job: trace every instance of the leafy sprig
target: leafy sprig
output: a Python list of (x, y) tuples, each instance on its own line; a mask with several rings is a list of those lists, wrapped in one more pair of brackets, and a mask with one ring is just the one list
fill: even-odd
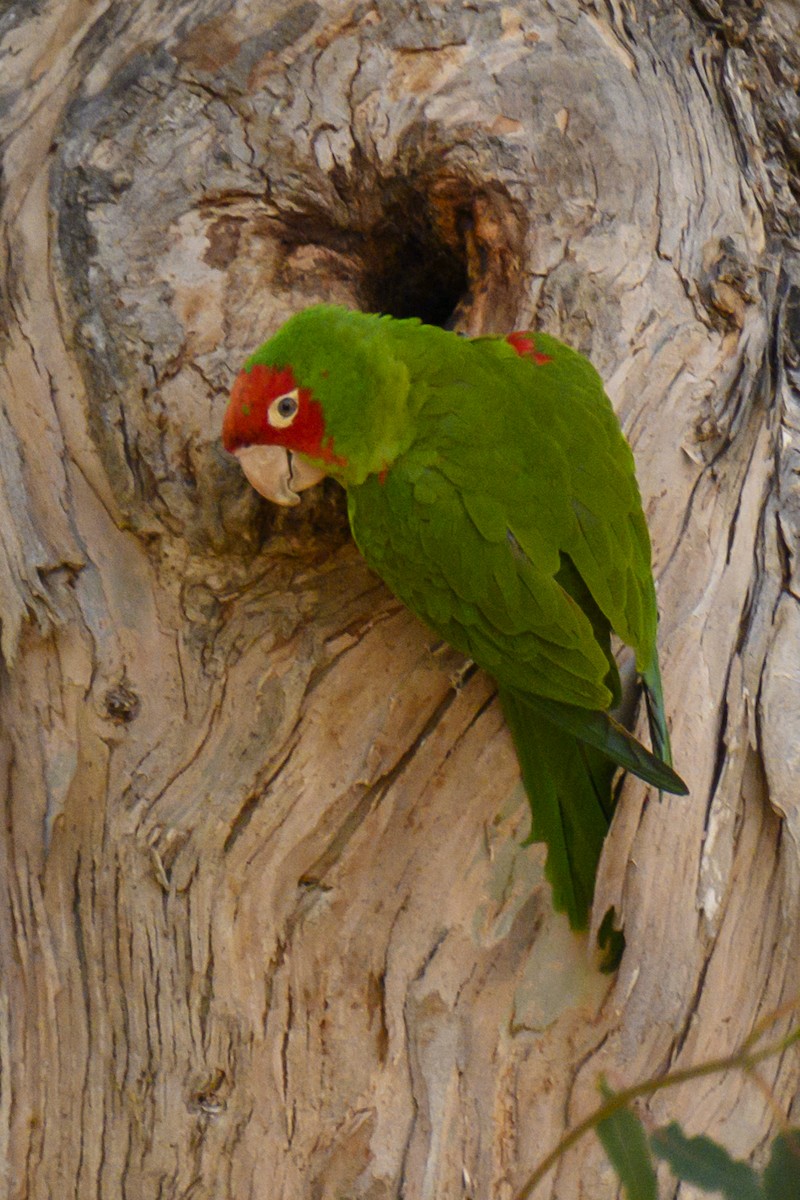
[(784, 1052), (800, 1040), (800, 1026), (795, 1025), (784, 1035), (761, 1044), (767, 1032), (781, 1020), (797, 1010), (800, 998), (795, 998), (761, 1020), (733, 1053), (649, 1079), (614, 1092), (603, 1077), (599, 1083), (603, 1103), (570, 1131), (541, 1162), (514, 1199), (526, 1200), (559, 1159), (587, 1133), (595, 1131), (620, 1179), (628, 1200), (658, 1200), (654, 1158), (665, 1160), (676, 1178), (712, 1192), (721, 1192), (726, 1200), (796, 1200), (800, 1193), (800, 1130), (785, 1128), (775, 1137), (766, 1169), (761, 1176), (747, 1163), (733, 1158), (723, 1147), (706, 1136), (688, 1138), (675, 1121), (649, 1134), (632, 1107), (633, 1101), (684, 1083), (721, 1072), (740, 1069), (763, 1090), (766, 1088), (756, 1069), (764, 1061)]

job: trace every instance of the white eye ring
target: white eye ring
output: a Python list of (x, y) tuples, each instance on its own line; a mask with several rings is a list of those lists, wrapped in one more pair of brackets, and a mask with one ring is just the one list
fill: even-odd
[(267, 420), (271, 427), (278, 429), (288, 428), (293, 422), (299, 409), (299, 388), (278, 397), (272, 401), (267, 412)]

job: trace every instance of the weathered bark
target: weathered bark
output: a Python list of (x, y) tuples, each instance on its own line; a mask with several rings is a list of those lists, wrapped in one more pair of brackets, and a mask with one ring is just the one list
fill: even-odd
[[(726, 1051), (798, 987), (797, 921), (800, 896), (800, 617), (797, 574), (800, 351), (797, 4), (546, 3), (234, 0), (53, 0), (14, 5), (0, 17), (2, 330), (0, 553), (3, 832), (0, 922), (0, 1152), (11, 1197), (510, 1197), (563, 1130), (592, 1106), (599, 1072), (617, 1084)], [(330, 483), (285, 515), (263, 506), (218, 447), (226, 389), (241, 358), (292, 311), (323, 298), (491, 331), (537, 323), (589, 354), (603, 374), (635, 451), (659, 576), (664, 672), (676, 757), (692, 796), (658, 801), (635, 780), (626, 782), (600, 873), (598, 912), (613, 902), (624, 917), (628, 945), (618, 976), (608, 980), (549, 905), (540, 847), (523, 848), (527, 808), (491, 684), (478, 672), (454, 688), (458, 665), (367, 571), (348, 540), (341, 496)], [(769, 1097), (736, 1074), (659, 1097), (648, 1112), (721, 1138), (738, 1155), (756, 1153), (798, 1086), (794, 1058), (764, 1067)], [(617, 1184), (591, 1138), (565, 1158), (538, 1196), (610, 1198)]]

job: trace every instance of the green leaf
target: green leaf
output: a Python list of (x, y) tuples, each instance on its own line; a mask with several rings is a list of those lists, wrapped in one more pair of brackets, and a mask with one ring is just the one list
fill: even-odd
[[(677, 1123), (673, 1123), (651, 1134), (650, 1143), (655, 1154), (667, 1161), (674, 1175), (680, 1180), (694, 1184), (709, 1192), (720, 1192), (729, 1200), (763, 1200), (763, 1194), (755, 1171), (745, 1162), (733, 1159), (723, 1147), (706, 1136), (688, 1138)], [(795, 1200), (798, 1193), (792, 1193)]]
[[(631, 1109), (625, 1107), (598, 1123), (596, 1130), (605, 1151), (621, 1181), (628, 1200), (658, 1200), (656, 1178), (646, 1132), (641, 1122)], [(613, 1098), (614, 1094), (603, 1081), (601, 1091), (606, 1100)]]
[(795, 1200), (800, 1194), (800, 1130), (792, 1129), (778, 1135), (772, 1145), (771, 1157), (763, 1176), (763, 1192), (764, 1200)]

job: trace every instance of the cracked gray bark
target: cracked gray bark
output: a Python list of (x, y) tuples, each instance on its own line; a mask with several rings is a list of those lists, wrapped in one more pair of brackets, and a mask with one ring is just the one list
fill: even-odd
[[(0, 585), (1, 637), (0, 1157), (10, 1197), (511, 1197), (561, 1133), (594, 1105), (599, 1072), (618, 1085), (730, 1050), (764, 1014), (798, 991), (796, 935), (800, 889), (800, 626), (797, 564), (800, 431), (799, 9), (796, 3), (539, 3), (279, 2), (48, 0), (8, 6), (0, 19), (0, 347)], [(368, 573), (349, 542), (340, 494), (328, 483), (286, 515), (263, 506), (218, 447), (226, 389), (242, 357), (294, 310), (323, 299), (455, 320), (471, 333), (539, 324), (587, 353), (603, 373), (637, 458), (659, 580), (662, 656), (676, 757), (692, 796), (658, 801), (636, 780), (626, 782), (600, 873), (598, 913), (613, 902), (624, 916), (628, 948), (616, 978), (598, 977), (586, 948), (550, 910), (540, 848), (520, 847), (528, 825), (514, 757), (489, 681), (474, 671), (454, 690), (457, 665)], [(793, 1114), (798, 1066), (789, 1056), (762, 1069), (769, 1096), (736, 1074), (666, 1094), (641, 1111), (655, 1123), (674, 1117), (757, 1160), (780, 1113)], [(539, 1197), (615, 1197), (616, 1183), (595, 1141), (587, 1138), (537, 1191)]]

